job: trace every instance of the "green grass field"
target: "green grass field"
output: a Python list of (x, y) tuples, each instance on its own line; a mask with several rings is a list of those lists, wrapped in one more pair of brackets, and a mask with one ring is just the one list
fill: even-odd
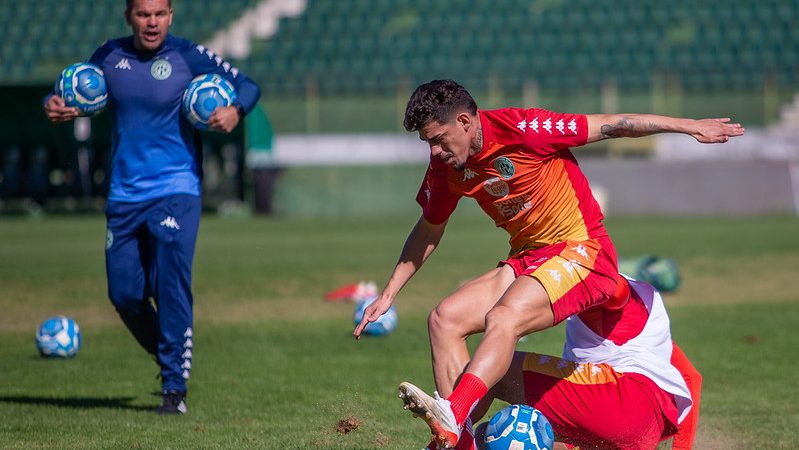
[[(435, 303), (464, 280), (490, 269), (507, 251), (506, 237), (483, 216), (455, 216), (438, 251), (398, 299), (400, 326), (391, 336), (352, 341), (352, 304), (332, 304), (322, 301), (323, 292), (345, 283), (369, 278), (384, 283), (415, 216), (354, 220), (203, 219), (194, 270), (195, 315), (195, 353), (187, 416), (159, 418), (152, 411), (159, 402), (156, 366), (130, 336), (106, 298), (103, 253), (105, 233), (103, 217), (0, 218), (0, 448), (7, 449), (177, 449), (250, 448), (273, 449), (419, 449), (429, 435), (421, 420), (412, 420), (396, 397), (396, 385), (407, 378), (429, 389), (433, 387), (424, 317)], [(705, 377), (697, 449), (799, 448), (799, 393), (797, 356), (799, 312), (799, 219), (786, 217), (742, 219), (612, 219), (607, 222), (621, 256), (653, 253), (677, 259), (684, 275), (681, 291), (665, 298), (671, 314), (673, 335)], [(73, 316), (81, 326), (85, 344), (76, 358), (50, 361), (37, 356), (33, 330), (46, 317), (57, 313)], [(559, 354), (564, 330), (560, 327), (527, 339), (519, 348)], [(351, 415), (363, 422), (357, 430), (345, 435), (336, 432), (337, 421)]]

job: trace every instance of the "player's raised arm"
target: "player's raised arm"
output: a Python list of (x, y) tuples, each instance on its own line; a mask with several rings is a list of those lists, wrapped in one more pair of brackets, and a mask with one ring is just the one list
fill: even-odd
[(731, 118), (689, 119), (647, 114), (597, 114), (587, 116), (588, 122), (588, 138), (586, 143), (594, 142), (609, 138), (628, 137), (641, 137), (661, 133), (681, 133), (690, 135), (702, 143), (726, 143), (730, 138), (743, 135), (745, 130), (739, 123), (731, 123)]
[(411, 231), (404, 245), (397, 263), (387, 284), (378, 298), (365, 309), (363, 319), (356, 327), (353, 333), (356, 339), (360, 338), (361, 333), (368, 323), (375, 321), (390, 308), (398, 292), (418, 270), (437, 247), (446, 228), (446, 221), (440, 224), (434, 224), (428, 221), (422, 216)]

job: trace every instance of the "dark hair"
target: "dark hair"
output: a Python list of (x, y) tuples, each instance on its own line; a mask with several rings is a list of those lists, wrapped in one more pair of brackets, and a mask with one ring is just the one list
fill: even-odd
[[(133, 2), (136, 0), (126, 0), (126, 12), (130, 12), (131, 8), (132, 10)], [(172, 0), (168, 0), (168, 4), (169, 8), (172, 8)]]
[(475, 101), (465, 88), (453, 80), (434, 80), (418, 87), (410, 97), (405, 111), (404, 126), (407, 131), (417, 131), (433, 121), (444, 123), (448, 122), (455, 113), (466, 111), (473, 115), (477, 113), (477, 106)]

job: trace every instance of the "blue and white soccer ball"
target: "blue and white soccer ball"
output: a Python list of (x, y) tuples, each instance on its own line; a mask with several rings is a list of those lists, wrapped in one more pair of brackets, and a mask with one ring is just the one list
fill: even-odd
[(77, 108), (81, 116), (93, 116), (98, 114), (107, 106), (108, 96), (106, 81), (102, 69), (94, 64), (84, 63), (76, 63), (65, 68), (61, 73), (55, 84), (54, 90), (55, 94), (63, 98), (66, 106)]
[(499, 412), (489, 421), (485, 434), (485, 442), (487, 450), (551, 450), (554, 445), (554, 434), (550, 423), (538, 409), (525, 405), (510, 405)]
[(681, 281), (681, 276), (679, 268), (677, 264), (674, 260), (653, 255), (646, 254), (635, 258), (619, 258), (619, 271), (636, 279), (650, 284), (661, 293), (670, 293), (675, 291), (679, 288)]
[(81, 338), (79, 326), (73, 319), (60, 315), (49, 318), (38, 327), (36, 335), (36, 342), (38, 350), (42, 356), (51, 357), (70, 357), (75, 355), (79, 350), (81, 343)]
[(210, 117), (216, 108), (229, 106), (237, 100), (237, 94), (233, 85), (227, 80), (217, 74), (206, 74), (195, 77), (184, 92), (182, 99), (182, 112), (189, 122), (198, 129), (207, 130)]
[[(374, 322), (370, 323), (364, 328), (363, 332), (368, 335), (380, 336), (390, 334), (397, 326), (398, 320), (398, 316), (395, 308), (392, 305), (388, 310)], [(369, 299), (357, 303), (354, 311), (353, 320), (356, 325), (360, 323), (364, 315), (365, 309), (378, 298), (376, 296)]]

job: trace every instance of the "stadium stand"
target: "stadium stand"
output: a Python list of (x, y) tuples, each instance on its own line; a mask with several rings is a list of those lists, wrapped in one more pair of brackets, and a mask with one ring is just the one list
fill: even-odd
[(547, 1), (488, 0), (456, 0), (444, 2), (371, 0), (309, 0), (304, 16), (283, 19), (277, 34), (267, 41), (254, 44), (251, 56), (241, 63), (253, 75), (282, 92), (301, 92), (309, 77), (315, 80), (321, 92), (358, 92), (389, 91), (403, 81), (413, 85), (437, 77), (455, 77), (477, 90), (488, 89), (488, 80), (494, 76), (505, 90), (520, 90), (525, 82), (535, 82), (539, 87), (566, 90), (597, 88), (610, 81), (626, 89), (650, 88), (655, 72), (679, 77), (685, 90), (737, 90), (761, 87), (767, 78), (778, 85), (795, 86), (799, 81), (797, 67), (799, 52), (799, 3), (779, 0), (726, 2), (720, 0), (659, 2), (652, 0), (621, 0), (608, 9), (589, 0)]
[[(571, 112), (647, 112), (694, 117), (715, 117), (730, 114), (750, 129), (764, 125), (795, 136), (799, 96), (799, 3), (795, 0), (619, 0), (613, 3), (574, 0), (172, 0), (178, 19), (171, 30), (223, 54), (259, 83), (263, 91), (261, 115), (279, 138), (255, 159), (253, 141), (247, 134), (248, 168), (281, 163), (287, 139), (299, 138), (297, 155), (307, 156), (308, 140), (325, 139), (325, 149), (334, 151), (329, 132), (342, 139), (342, 152), (353, 153), (352, 138), (402, 132), (402, 115), (410, 90), (419, 83), (442, 77), (459, 79), (475, 96), (482, 107), (537, 106)], [(13, 105), (0, 113), (0, 212), (8, 199), (30, 198), (39, 204), (49, 182), (48, 195), (80, 197), (101, 195), (105, 188), (110, 142), (110, 117), (105, 113), (91, 120), (92, 139), (84, 144), (75, 139), (73, 124), (51, 126), (41, 113), (41, 100), (63, 67), (88, 57), (103, 40), (131, 33), (122, 16), (123, 0), (64, 1), (60, 0), (0, 0), (0, 23), (5, 35), (0, 47), (0, 92)], [(211, 186), (216, 178), (212, 162), (220, 167), (231, 147), (219, 135), (207, 135), (207, 199), (226, 198), (225, 192), (242, 190), (241, 172), (235, 189)], [(659, 155), (653, 138), (611, 142), (589, 153), (599, 156), (649, 158)], [(780, 150), (795, 143), (781, 136), (763, 138), (752, 132), (752, 146), (742, 139), (737, 154), (762, 156), (765, 141), (771, 155), (796, 154)], [(299, 204), (293, 195), (279, 193), (283, 185), (302, 186), (301, 181), (277, 186), (276, 210), (287, 211)], [(324, 173), (286, 171), (281, 179), (325, 177)], [(89, 152), (90, 170), (77, 170), (80, 151)], [(390, 171), (373, 169), (396, 191)], [(361, 146), (386, 150), (379, 140)], [(353, 174), (341, 172), (330, 179), (351, 179)], [(364, 163), (369, 158), (349, 155), (351, 162)], [(373, 204), (370, 199), (351, 199), (357, 205)], [(238, 130), (234, 143), (244, 142), (244, 131)], [(375, 191), (371, 180), (362, 190)], [(237, 149), (236, 162), (243, 164), (243, 157)]]
[[(691, 1), (620, 0), (607, 7), (588, 0), (455, 0), (436, 2), (424, 0), (307, 0), (303, 14), (281, 18), (275, 35), (252, 42), (249, 56), (236, 61), (252, 76), (275, 91), (287, 94), (303, 92), (311, 79), (322, 93), (392, 92), (401, 83), (413, 85), (437, 77), (456, 77), (475, 90), (487, 89), (491, 79), (507, 90), (519, 91), (526, 82), (534, 82), (543, 89), (592, 89), (612, 81), (624, 89), (645, 89), (651, 87), (656, 73), (679, 77), (685, 90), (741, 90), (761, 87), (766, 80), (782, 87), (799, 85), (799, 3), (787, 0)], [(128, 30), (121, 17), (120, 0), (81, 2), (43, 0), (2, 2), (0, 20), (7, 36), (0, 50), (0, 84), (30, 84), (50, 82), (56, 69), (84, 58), (106, 37), (126, 34)], [(209, 42), (216, 32), (264, 2), (256, 0), (174, 0), (174, 6), (181, 16), (173, 31), (201, 42)]]
[[(3, 44), (0, 44), (0, 85), (38, 85), (52, 83), (59, 71), (68, 64), (87, 59), (95, 49), (108, 38), (128, 35), (130, 31), (123, 18), (124, 0), (108, 0), (67, 2), (59, 0), (0, 0), (0, 26), (4, 31)], [(218, 29), (222, 28), (242, 14), (244, 10), (257, 4), (259, 0), (173, 0), (173, 6), (180, 17), (172, 29), (173, 33), (200, 41), (208, 38)]]

